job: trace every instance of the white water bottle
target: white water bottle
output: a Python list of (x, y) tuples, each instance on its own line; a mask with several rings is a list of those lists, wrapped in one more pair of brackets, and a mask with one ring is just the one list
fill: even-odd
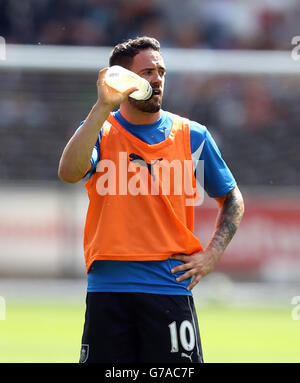
[(120, 92), (123, 92), (132, 87), (135, 86), (139, 89), (130, 94), (130, 98), (131, 97), (137, 100), (146, 100), (150, 98), (152, 94), (152, 88), (149, 82), (135, 73), (126, 69), (126, 68), (116, 65), (114, 65), (107, 70), (105, 77), (105, 82), (111, 87), (115, 89)]

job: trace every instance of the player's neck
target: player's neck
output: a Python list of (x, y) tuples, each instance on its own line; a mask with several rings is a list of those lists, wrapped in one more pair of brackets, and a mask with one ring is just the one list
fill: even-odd
[(129, 123), (137, 125), (142, 125), (151, 124), (155, 122), (160, 118), (161, 114), (161, 110), (155, 113), (149, 113), (140, 111), (134, 108), (128, 107), (123, 106), (125, 105), (121, 105), (120, 108), (120, 112), (121, 114)]

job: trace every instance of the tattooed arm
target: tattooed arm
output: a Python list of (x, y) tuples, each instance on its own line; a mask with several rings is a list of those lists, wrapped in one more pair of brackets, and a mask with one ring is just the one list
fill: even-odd
[(217, 217), (215, 230), (206, 248), (202, 252), (198, 252), (190, 256), (182, 255), (174, 255), (171, 258), (183, 261), (185, 263), (172, 269), (173, 274), (179, 271), (187, 271), (176, 279), (177, 281), (181, 281), (193, 276), (192, 281), (188, 287), (190, 291), (199, 281), (203, 277), (213, 270), (216, 265), (219, 261), (227, 246), (233, 237), (241, 221), (244, 211), (244, 206), (243, 199), (238, 187), (236, 187), (225, 195)]

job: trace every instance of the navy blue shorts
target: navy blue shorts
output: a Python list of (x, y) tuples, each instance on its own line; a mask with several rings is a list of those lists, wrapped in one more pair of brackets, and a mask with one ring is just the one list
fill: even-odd
[(93, 292), (88, 292), (86, 299), (86, 310), (80, 358), (80, 363), (186, 363), (202, 363), (203, 361), (200, 337), (196, 312), (194, 306), (193, 297), (182, 295), (163, 295), (139, 293)]

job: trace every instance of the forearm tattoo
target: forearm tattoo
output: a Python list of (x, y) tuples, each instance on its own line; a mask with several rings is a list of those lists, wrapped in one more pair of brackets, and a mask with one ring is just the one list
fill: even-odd
[(215, 231), (209, 245), (210, 248), (215, 250), (221, 255), (224, 251), (232, 239), (241, 221), (244, 211), (244, 205), (242, 196), (240, 192), (237, 187), (230, 191), (227, 195), (218, 215)]

